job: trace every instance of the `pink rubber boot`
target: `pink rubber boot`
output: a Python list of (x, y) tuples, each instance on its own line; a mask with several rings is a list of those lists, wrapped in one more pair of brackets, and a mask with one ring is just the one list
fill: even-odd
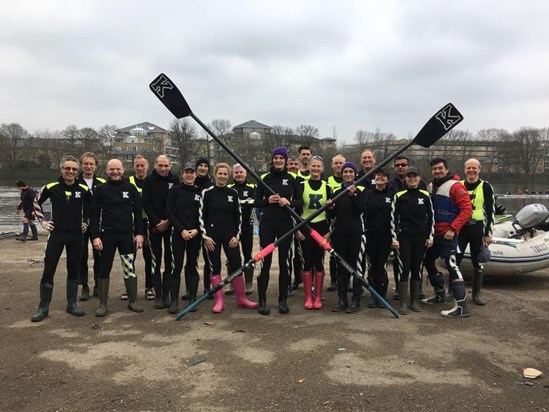
[[(224, 307), (224, 294), (223, 289), (218, 290), (220, 291), (215, 292), (215, 302), (216, 302), (212, 310), (213, 313), (220, 313), (223, 311)], [(222, 279), (221, 275), (212, 275), (211, 278), (211, 282), (212, 288), (213, 288), (220, 284), (222, 280)]]
[(256, 309), (259, 305), (255, 302), (248, 300), (245, 293), (244, 280), (242, 274), (233, 279), (232, 283), (236, 298), (236, 303), (237, 307), (241, 308)]

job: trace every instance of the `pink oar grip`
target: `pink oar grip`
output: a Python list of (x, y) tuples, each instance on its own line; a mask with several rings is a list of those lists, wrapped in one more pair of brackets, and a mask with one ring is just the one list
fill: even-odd
[(327, 251), (329, 251), (332, 249), (327, 239), (326, 239), (315, 230), (310, 230), (310, 235), (319, 245), (320, 246)]
[(276, 248), (274, 244), (270, 244), (264, 248), (254, 256), (254, 260), (257, 262), (258, 262), (263, 259), (275, 250)]

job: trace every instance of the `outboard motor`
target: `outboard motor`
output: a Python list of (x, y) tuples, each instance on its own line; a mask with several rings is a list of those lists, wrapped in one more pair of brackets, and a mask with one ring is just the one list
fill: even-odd
[[(516, 215), (513, 224), (516, 230), (516, 235), (520, 236), (528, 232), (534, 233), (534, 229), (546, 230), (542, 228), (549, 226), (549, 210), (544, 204), (533, 204), (523, 207)], [(516, 228), (517, 224), (520, 228)]]

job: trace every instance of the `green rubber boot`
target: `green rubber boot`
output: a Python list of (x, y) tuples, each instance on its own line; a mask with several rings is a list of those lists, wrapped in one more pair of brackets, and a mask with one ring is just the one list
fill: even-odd
[(49, 305), (52, 299), (53, 285), (51, 284), (47, 283), (45, 284), (40, 284), (40, 301), (37, 313), (31, 318), (31, 322), (41, 322), (44, 318), (48, 316), (49, 310)]
[(107, 314), (108, 310), (107, 304), (108, 298), (110, 279), (106, 278), (107, 279), (98, 279), (98, 295), (100, 302), (100, 308), (94, 313), (98, 317), (103, 317)]
[(76, 303), (77, 299), (79, 280), (77, 279), (67, 279), (66, 289), (67, 303), (66, 312), (71, 314), (75, 316), (81, 316), (86, 315), (84, 311), (78, 307)]

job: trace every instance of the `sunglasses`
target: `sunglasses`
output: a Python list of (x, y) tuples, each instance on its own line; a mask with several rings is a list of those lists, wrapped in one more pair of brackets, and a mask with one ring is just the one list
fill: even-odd
[(68, 171), (78, 171), (78, 168), (74, 167), (70, 167), (66, 166), (68, 167), (63, 167), (63, 170)]
[(398, 163), (400, 164), (395, 164), (394, 167), (406, 167), (409, 165), (406, 163)]

